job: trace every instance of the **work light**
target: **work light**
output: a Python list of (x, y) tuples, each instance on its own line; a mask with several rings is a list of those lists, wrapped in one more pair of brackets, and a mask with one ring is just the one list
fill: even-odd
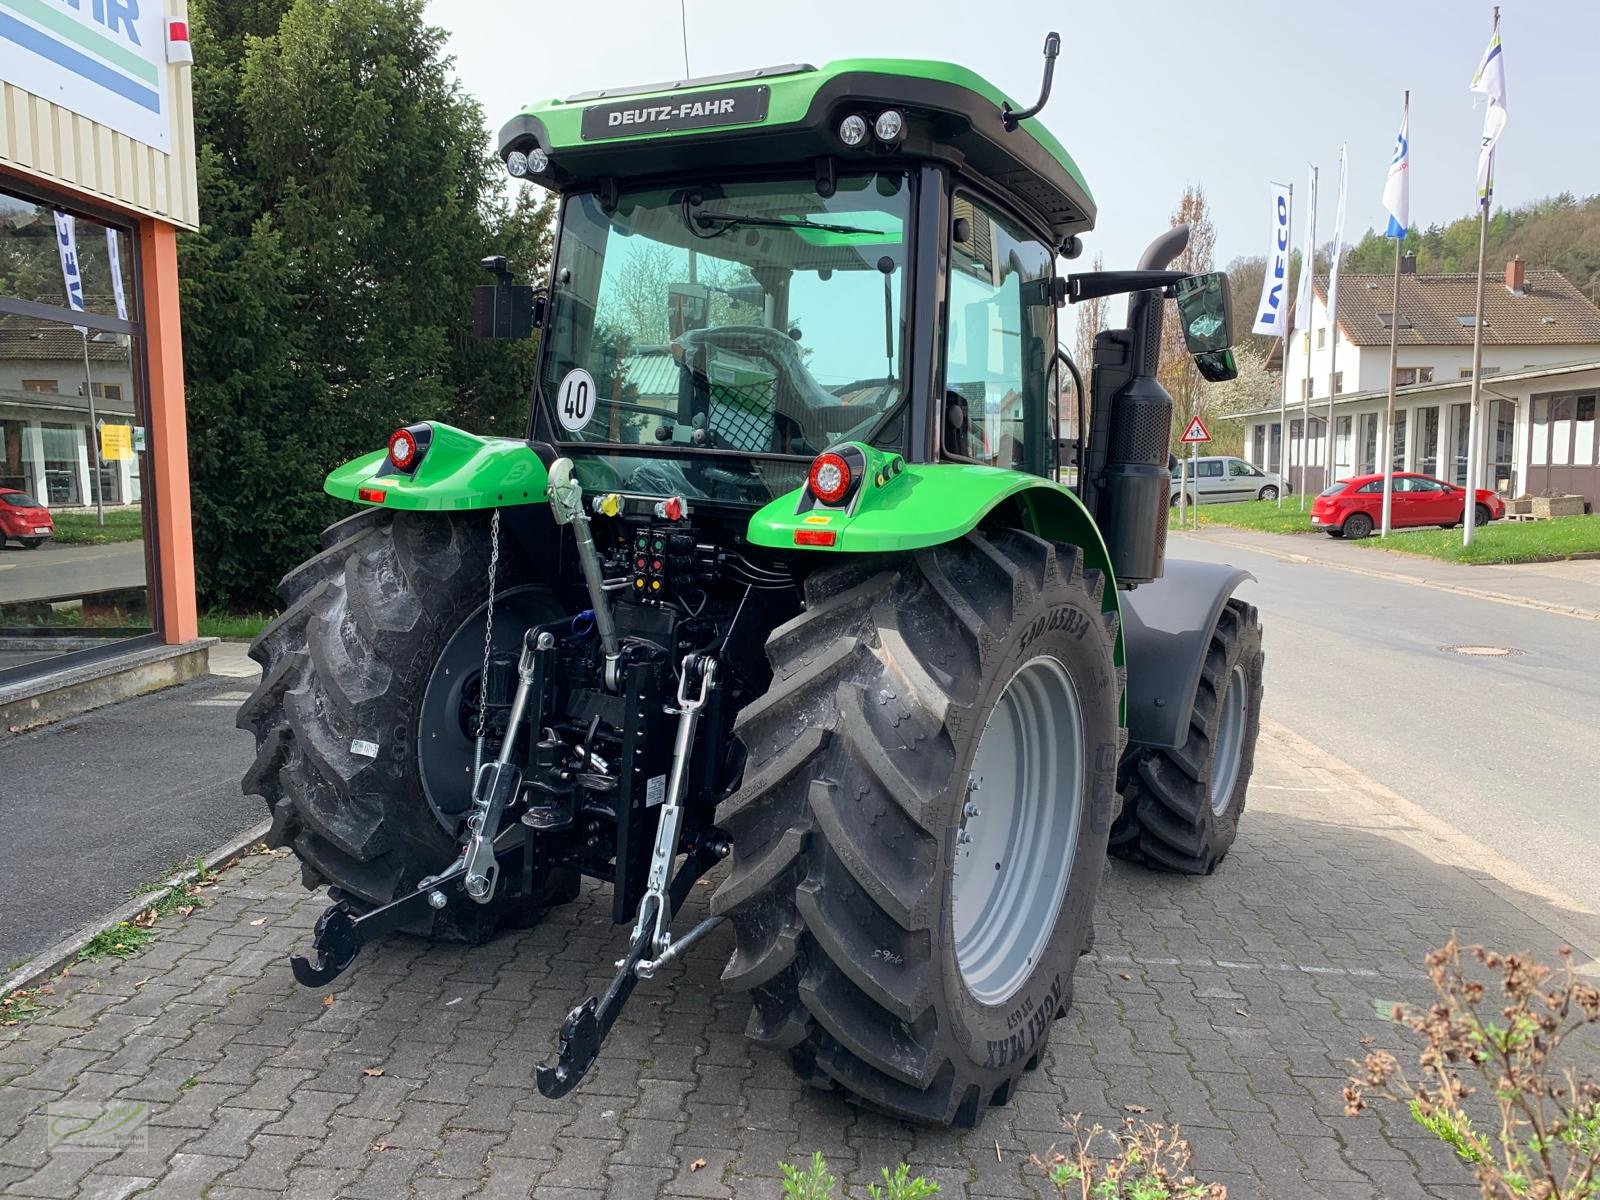
[(904, 132), (904, 117), (898, 110), (890, 109), (883, 112), (877, 117), (874, 127), (874, 131), (877, 139), (885, 143), (893, 143), (898, 141)]
[(505, 159), (507, 172), (514, 177), (523, 177), (529, 173), (529, 156), (520, 150), (512, 150)]
[(868, 127), (864, 118), (856, 114), (851, 114), (842, 120), (838, 131), (840, 139), (846, 146), (854, 148), (861, 145), (866, 139), (868, 132)]

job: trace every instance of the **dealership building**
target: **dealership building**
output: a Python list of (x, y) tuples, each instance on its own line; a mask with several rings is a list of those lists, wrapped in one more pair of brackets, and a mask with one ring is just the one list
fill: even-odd
[(176, 678), (195, 669), (196, 615), (178, 291), (177, 235), (198, 220), (185, 0), (0, 0), (0, 505), (26, 516), (0, 548), (0, 734), (30, 723), (13, 702), (42, 681), (103, 677), (123, 665), (155, 664)]

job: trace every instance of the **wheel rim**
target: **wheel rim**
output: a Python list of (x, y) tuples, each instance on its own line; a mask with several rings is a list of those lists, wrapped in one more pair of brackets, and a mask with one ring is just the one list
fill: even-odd
[(1269, 486), (1262, 489), (1261, 499), (1269, 501), (1276, 500), (1278, 495), (1277, 489), (1273, 487)]
[(1246, 720), (1247, 684), (1243, 664), (1235, 666), (1230, 674), (1222, 706), (1213, 761), (1209, 797), (1213, 813), (1220, 815), (1229, 805), (1239, 774)]
[[(431, 670), (417, 715), (417, 761), (424, 794), (440, 826), (453, 836), (470, 805), (476, 707), (480, 694), (487, 601), (476, 608), (452, 633)], [(547, 592), (535, 585), (525, 585), (502, 592), (496, 599), (492, 650), (498, 654), (514, 654), (520, 649), (523, 631), (550, 616)]]
[(952, 870), (952, 911), (955, 957), (964, 983), (976, 1000), (993, 1006), (1010, 998), (1026, 982), (1052, 934), (1071, 875), (1078, 841), (1085, 765), (1083, 713), (1074, 683), (1059, 660), (1043, 656), (1028, 661), (1012, 676), (988, 718), (974, 756)]

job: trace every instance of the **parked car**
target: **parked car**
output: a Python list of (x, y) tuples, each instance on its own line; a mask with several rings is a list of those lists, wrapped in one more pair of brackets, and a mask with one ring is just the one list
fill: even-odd
[[(1364, 538), (1382, 523), (1383, 474), (1370, 474), (1336, 482), (1313, 501), (1311, 523), (1334, 537)], [(1395, 472), (1392, 479), (1391, 528), (1430, 526), (1449, 528), (1461, 523), (1467, 489), (1419, 473)], [(1492, 490), (1478, 489), (1474, 523), (1480, 526), (1504, 516), (1505, 502)]]
[(31, 495), (16, 489), (0, 488), (0, 547), (9, 539), (18, 540), (26, 549), (36, 549), (55, 534), (55, 528), (50, 512)]
[[(1239, 458), (1231, 456), (1201, 456), (1186, 465), (1194, 471), (1188, 487), (1190, 503), (1208, 503), (1250, 500), (1276, 500), (1280, 494), (1292, 494), (1292, 487), (1281, 479), (1278, 474), (1264, 471)], [(1176, 507), (1179, 500), (1179, 468), (1172, 467), (1172, 491), (1170, 503)]]

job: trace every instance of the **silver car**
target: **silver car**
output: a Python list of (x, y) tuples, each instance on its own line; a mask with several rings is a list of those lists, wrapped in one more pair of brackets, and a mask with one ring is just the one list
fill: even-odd
[[(1187, 488), (1190, 503), (1211, 503), (1253, 500), (1276, 500), (1280, 494), (1289, 495), (1293, 489), (1281, 480), (1278, 474), (1261, 470), (1242, 459), (1232, 456), (1200, 456), (1194, 460), (1182, 459), (1182, 466), (1193, 471)], [(1178, 468), (1173, 468), (1170, 504), (1178, 505), (1180, 482)]]

